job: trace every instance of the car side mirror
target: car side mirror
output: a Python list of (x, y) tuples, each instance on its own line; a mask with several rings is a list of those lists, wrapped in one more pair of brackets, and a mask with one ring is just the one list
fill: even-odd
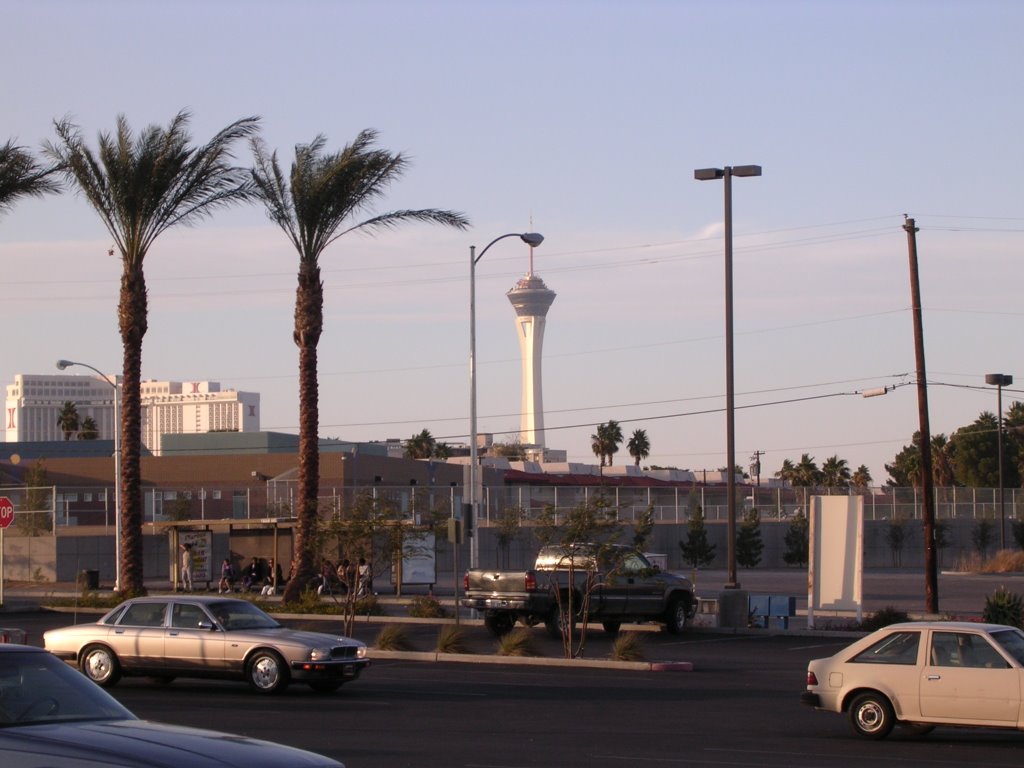
[(203, 620), (200, 620), (197, 625), (199, 629), (203, 629), (211, 631), (216, 631), (216, 626), (211, 622)]

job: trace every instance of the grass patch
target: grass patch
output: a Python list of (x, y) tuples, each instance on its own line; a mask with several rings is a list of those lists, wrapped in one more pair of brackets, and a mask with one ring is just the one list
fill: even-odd
[(614, 641), (611, 652), (611, 659), (618, 661), (642, 661), (646, 660), (644, 643), (640, 633), (634, 632), (620, 632)]
[(498, 656), (537, 657), (541, 655), (534, 638), (534, 634), (530, 629), (520, 627), (502, 636), (498, 641)]
[(410, 639), (406, 630), (403, 626), (394, 624), (388, 624), (383, 626), (378, 634), (375, 645), (379, 650), (394, 651), (410, 651), (414, 650)]
[(1024, 551), (1001, 550), (992, 557), (985, 561), (979, 566), (978, 571), (982, 573), (1007, 573), (1024, 571)]
[(460, 626), (448, 624), (442, 626), (439, 631), (437, 646), (437, 651), (441, 653), (461, 654), (470, 653), (469, 648), (467, 643), (464, 629)]

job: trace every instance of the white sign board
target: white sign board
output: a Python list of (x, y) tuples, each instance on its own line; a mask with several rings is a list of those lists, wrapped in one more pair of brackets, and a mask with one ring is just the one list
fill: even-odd
[(862, 618), (863, 529), (863, 496), (812, 496), (809, 519), (808, 606), (807, 618), (808, 628), (813, 628), (815, 612), (855, 612), (858, 623)]
[[(208, 531), (186, 531), (180, 531), (179, 538), (180, 544), (190, 544), (192, 556), (192, 578), (195, 583), (213, 581), (212, 546), (212, 534)], [(217, 576), (219, 580), (219, 571)]]
[[(432, 585), (437, 583), (435, 551), (435, 537), (433, 533), (417, 532), (407, 534), (403, 546), (403, 554), (401, 568), (401, 579), (403, 585)], [(392, 584), (396, 580), (393, 570), (392, 575)]]

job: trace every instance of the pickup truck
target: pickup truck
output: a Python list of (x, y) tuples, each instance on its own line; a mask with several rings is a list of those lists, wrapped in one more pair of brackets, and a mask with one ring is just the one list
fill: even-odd
[(534, 568), (526, 571), (503, 571), (492, 569), (472, 569), (465, 574), (462, 606), (482, 611), (487, 629), (499, 636), (511, 630), (517, 619), (530, 626), (543, 622), (552, 637), (560, 637), (563, 624), (571, 606), (574, 621), (600, 622), (607, 632), (617, 632), (624, 621), (662, 621), (669, 633), (680, 634), (698, 606), (691, 580), (659, 569), (637, 550), (621, 545), (570, 544), (541, 547)]

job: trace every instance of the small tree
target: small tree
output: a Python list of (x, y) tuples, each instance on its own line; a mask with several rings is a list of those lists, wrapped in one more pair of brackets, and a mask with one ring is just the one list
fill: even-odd
[(987, 558), (987, 553), (993, 539), (993, 526), (992, 522), (986, 519), (980, 519), (975, 524), (971, 534), (973, 543), (983, 561)]
[(574, 507), (560, 520), (556, 520), (554, 508), (549, 506), (542, 511), (535, 530), (538, 539), (544, 544), (560, 547), (561, 556), (556, 568), (567, 573), (567, 581), (564, 588), (557, 581), (556, 570), (551, 572), (551, 586), (556, 597), (555, 615), (549, 618), (560, 627), (565, 658), (574, 658), (582, 656), (586, 641), (586, 623), (582, 627), (578, 639), (574, 637), (574, 629), (578, 618), (587, 617), (592, 593), (602, 585), (600, 578), (615, 578), (614, 569), (605, 568), (599, 573), (599, 565), (606, 565), (614, 559), (609, 556), (613, 546), (622, 535), (622, 527), (618, 520), (617, 510), (602, 493)]
[(633, 529), (633, 537), (632, 544), (639, 552), (645, 548), (647, 540), (653, 532), (654, 528), (654, 507), (649, 505), (640, 514), (634, 522)]
[(58, 415), (57, 424), (63, 434), (65, 441), (69, 441), (74, 434), (80, 429), (80, 417), (77, 410), (77, 405), (71, 401), (65, 401), (62, 406)]
[(737, 533), (736, 546), (736, 560), (741, 567), (748, 568), (754, 568), (760, 563), (764, 547), (760, 526), (759, 514), (757, 508), (751, 508), (745, 515)]
[(785, 550), (783, 556), (784, 561), (790, 565), (807, 566), (809, 557), (809, 526), (807, 518), (801, 509), (792, 519), (784, 537)]
[(520, 506), (509, 506), (502, 509), (497, 517), (495, 529), (496, 540), (504, 567), (509, 567), (510, 553), (511, 546), (521, 531), (520, 523), (525, 511)]
[(94, 440), (98, 439), (99, 435), (98, 427), (94, 418), (90, 416), (84, 418), (81, 423), (81, 427), (78, 436), (78, 440)]
[(18, 522), (18, 527), (30, 536), (38, 536), (51, 530), (51, 490), (47, 470), (43, 461), (39, 460), (26, 471), (24, 479), (27, 486), (26, 507), (30, 512), (22, 515)]
[(889, 522), (886, 533), (888, 544), (890, 548), (892, 556), (893, 567), (901, 567), (902, 563), (902, 553), (907, 537), (906, 519), (901, 517), (894, 517)]
[(685, 542), (680, 540), (679, 544), (684, 561), (688, 563), (695, 569), (713, 563), (716, 547), (708, 541), (703, 512), (701, 506), (697, 505), (689, 520), (687, 538)]

